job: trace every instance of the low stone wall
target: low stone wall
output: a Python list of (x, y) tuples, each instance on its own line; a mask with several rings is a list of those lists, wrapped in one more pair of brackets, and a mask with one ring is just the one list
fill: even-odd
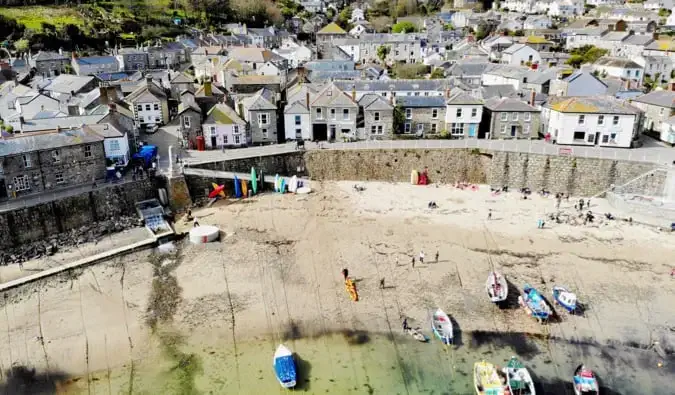
[(0, 248), (9, 248), (36, 241), (51, 238), (49, 237), (101, 221), (128, 216), (135, 216), (135, 202), (157, 197), (157, 191), (154, 182), (149, 179), (145, 179), (100, 189), (51, 202), (6, 212), (0, 214)]

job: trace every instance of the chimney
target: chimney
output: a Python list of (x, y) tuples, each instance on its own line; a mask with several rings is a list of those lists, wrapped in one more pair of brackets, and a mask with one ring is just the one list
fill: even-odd
[(204, 81), (204, 92), (205, 96), (212, 96), (212, 85), (211, 81)]
[(310, 107), (310, 94), (308, 90), (306, 93), (306, 106), (308, 110)]
[(534, 89), (531, 92), (530, 98), (530, 102), (529, 104), (534, 107), (535, 105), (535, 103), (536, 93)]
[(445, 96), (447, 100), (448, 99), (450, 98), (451, 89), (449, 88), (447, 88), (445, 92)]
[(394, 102), (394, 95), (393, 91), (390, 91), (389, 94), (389, 99), (390, 105), (394, 106), (395, 105)]
[(352, 91), (352, 100), (356, 101), (356, 93), (355, 86), (354, 84)]
[(109, 100), (106, 87), (102, 86), (100, 86), (99, 89), (100, 94), (100, 98), (101, 104), (105, 105), (109, 103)]

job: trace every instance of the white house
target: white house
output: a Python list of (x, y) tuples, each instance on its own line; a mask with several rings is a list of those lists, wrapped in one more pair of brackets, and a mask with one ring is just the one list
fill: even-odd
[(109, 123), (104, 123), (100, 124), (93, 124), (84, 126), (84, 128), (104, 138), (104, 151), (106, 159), (116, 166), (121, 167), (126, 167), (131, 157), (128, 137), (126, 132)]
[(666, 27), (672, 28), (675, 27), (675, 7), (672, 7), (671, 10), (671, 14), (667, 19), (665, 24), (665, 28)]
[(674, 7), (675, 3), (673, 0), (647, 0), (643, 3), (644, 9), (657, 12), (661, 9), (671, 9)]
[(258, 69), (257, 74), (262, 75), (281, 76), (284, 72), (283, 67), (281, 67), (275, 62), (274, 62), (269, 61), (264, 64)]
[(169, 121), (169, 114), (167, 96), (163, 89), (149, 78), (146, 83), (142, 83), (138, 88), (128, 95), (124, 99), (133, 109), (134, 116), (138, 127), (164, 124)]
[(550, 29), (553, 23), (550, 18), (546, 16), (534, 15), (527, 17), (523, 23), (523, 29), (527, 30)]
[(582, 15), (584, 10), (584, 5), (583, 1), (571, 0), (553, 0), (550, 4), (548, 10), (547, 15), (551, 16), (560, 17), (566, 17), (568, 18)]
[(458, 138), (463, 137), (478, 138), (479, 126), (482, 117), (483, 105), (481, 101), (470, 95), (461, 91), (453, 92), (447, 91), (446, 112), (445, 122), (447, 131), (450, 135)]
[(595, 62), (592, 66), (594, 70), (598, 71), (601, 75), (605, 75), (622, 79), (630, 82), (631, 86), (629, 87), (638, 87), (642, 85), (643, 75), (643, 67), (629, 59), (603, 56)]
[(364, 10), (360, 8), (356, 7), (352, 9), (351, 18), (349, 19), (349, 23), (354, 23), (358, 21), (362, 21), (366, 19), (365, 16)]
[(545, 136), (550, 134), (552, 140), (558, 144), (598, 146), (631, 148), (633, 142), (638, 136), (642, 112), (636, 108), (610, 96), (580, 97), (555, 97), (551, 96), (542, 109), (542, 122)]
[(289, 66), (292, 68), (296, 68), (300, 65), (313, 59), (313, 55), (312, 50), (307, 47), (303, 45), (296, 45), (294, 46), (288, 46), (273, 50), (273, 52), (280, 56), (288, 61)]
[(513, 45), (504, 50), (501, 55), (501, 63), (506, 64), (514, 65), (535, 64), (539, 64), (541, 61), (541, 57), (538, 51), (537, 51), (531, 47), (524, 44), (513, 44)]
[(608, 86), (602, 81), (592, 74), (586, 71), (577, 71), (572, 74), (563, 78), (551, 80), (549, 92), (550, 95), (573, 97), (574, 96), (601, 96), (607, 94)]
[(224, 103), (218, 103), (207, 113), (207, 117), (202, 126), (202, 130), (205, 141), (206, 147), (213, 149), (223, 147), (241, 147), (252, 143), (251, 134), (247, 131), (246, 123), (236, 112)]
[(305, 102), (303, 101), (297, 101), (286, 106), (284, 110), (284, 131), (286, 139), (307, 140), (311, 140), (311, 129), (312, 131), (310, 116), (310, 111)]
[(673, 62), (671, 58), (667, 56), (638, 56), (633, 60), (644, 69), (644, 74), (655, 80), (658, 74), (658, 81), (655, 81), (659, 84), (665, 83), (669, 81), (673, 68)]

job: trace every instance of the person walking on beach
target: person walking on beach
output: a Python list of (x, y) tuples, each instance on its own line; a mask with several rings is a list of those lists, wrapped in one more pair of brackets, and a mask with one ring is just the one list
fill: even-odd
[(384, 289), (385, 287), (385, 278), (381, 278), (380, 281), (380, 289)]
[(584, 207), (584, 203), (585, 203), (583, 199), (580, 199), (579, 202), (579, 210), (582, 211), (583, 211)]
[(439, 261), (439, 251), (437, 251), (435, 255), (435, 262), (438, 263)]
[(423, 250), (421, 250), (419, 256), (420, 263), (423, 264), (424, 262), (424, 254)]
[(403, 326), (403, 331), (406, 331), (409, 327), (407, 322), (407, 318), (408, 317), (404, 318), (402, 326)]
[(348, 276), (348, 270), (349, 269), (345, 268), (342, 270), (342, 274), (343, 276), (345, 281), (347, 280)]
[(198, 220), (198, 218), (195, 214), (193, 222), (193, 227), (195, 227), (195, 228), (200, 226)]
[(413, 255), (412, 260), (412, 267), (414, 270), (415, 264), (415, 258)]
[(22, 270), (23, 272), (23, 262), (20, 261), (18, 265), (21, 272)]
[(490, 208), (488, 214), (487, 219), (490, 220), (491, 220), (492, 216), (492, 211)]

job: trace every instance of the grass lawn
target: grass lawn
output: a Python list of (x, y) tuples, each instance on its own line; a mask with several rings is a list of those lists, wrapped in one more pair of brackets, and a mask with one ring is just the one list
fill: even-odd
[(41, 23), (45, 22), (55, 25), (57, 28), (68, 24), (72, 24), (80, 26), (84, 26), (84, 21), (82, 17), (75, 8), (65, 7), (30, 6), (28, 7), (0, 7), (0, 14), (10, 18), (16, 19), (20, 23), (26, 26), (26, 28), (38, 31), (42, 29)]

